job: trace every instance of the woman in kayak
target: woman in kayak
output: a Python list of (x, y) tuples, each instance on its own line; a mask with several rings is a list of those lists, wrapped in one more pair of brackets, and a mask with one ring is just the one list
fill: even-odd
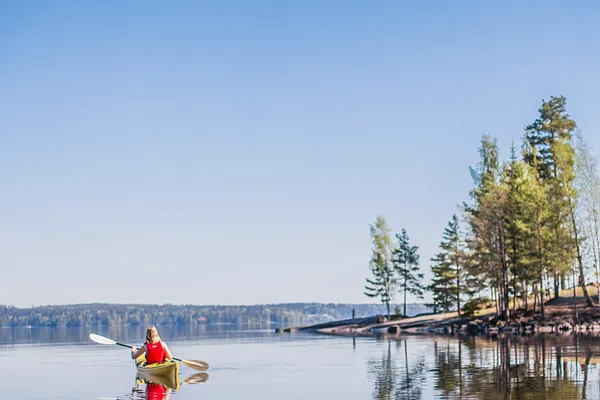
[(172, 355), (169, 350), (166, 344), (160, 340), (157, 329), (153, 326), (148, 326), (146, 333), (146, 342), (139, 350), (133, 345), (131, 356), (133, 360), (145, 353), (146, 364), (161, 363), (172, 359)]

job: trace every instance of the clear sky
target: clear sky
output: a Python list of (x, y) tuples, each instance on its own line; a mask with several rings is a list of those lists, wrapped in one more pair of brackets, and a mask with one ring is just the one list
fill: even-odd
[(237, 304), (303, 301), (336, 302), (373, 302), (363, 295), (370, 251), (369, 224), (381, 213), (397, 233), (404, 227), (420, 250), (423, 269), (427, 270), (448, 220), (466, 198), (471, 184), (468, 167), (478, 162), (477, 143), (484, 132), (498, 137), (502, 156), (507, 157), (511, 140), (519, 141), (525, 126), (536, 118), (542, 99), (561, 94), (567, 97), (569, 113), (600, 153), (600, 5), (591, 1), (457, 1), (174, 1), (4, 1), (0, 8), (0, 303), (22, 306), (90, 302)]

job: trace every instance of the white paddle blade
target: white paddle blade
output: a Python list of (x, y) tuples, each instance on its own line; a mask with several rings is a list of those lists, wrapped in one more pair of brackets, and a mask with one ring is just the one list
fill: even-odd
[(90, 339), (95, 342), (100, 344), (104, 344), (113, 345), (117, 343), (114, 340), (95, 334), (94, 334), (93, 333), (89, 335)]

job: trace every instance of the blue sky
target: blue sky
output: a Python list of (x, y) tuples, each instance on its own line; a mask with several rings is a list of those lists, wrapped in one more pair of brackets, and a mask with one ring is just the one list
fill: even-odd
[(592, 2), (475, 2), (243, 1), (155, 2), (3, 1), (0, 5), (0, 240), (0, 303), (20, 305), (98, 302), (237, 304), (301, 301), (340, 302), (372, 302), (362, 294), (370, 255), (369, 224), (381, 213), (397, 233), (404, 227), (421, 251), (422, 267), (426, 272), (448, 220), (466, 198), (471, 184), (468, 166), (476, 164), (478, 139), (486, 132), (497, 137), (505, 158), (512, 140), (519, 141), (525, 126), (536, 118), (542, 99), (565, 94), (569, 112), (600, 155), (600, 67), (600, 6)]

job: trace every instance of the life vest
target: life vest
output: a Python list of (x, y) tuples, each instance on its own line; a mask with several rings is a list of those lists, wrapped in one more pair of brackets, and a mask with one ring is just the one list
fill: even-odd
[(146, 342), (147, 349), (146, 354), (146, 360), (147, 364), (160, 363), (164, 362), (165, 358), (165, 353), (164, 348), (160, 340), (159, 342), (153, 343)]

